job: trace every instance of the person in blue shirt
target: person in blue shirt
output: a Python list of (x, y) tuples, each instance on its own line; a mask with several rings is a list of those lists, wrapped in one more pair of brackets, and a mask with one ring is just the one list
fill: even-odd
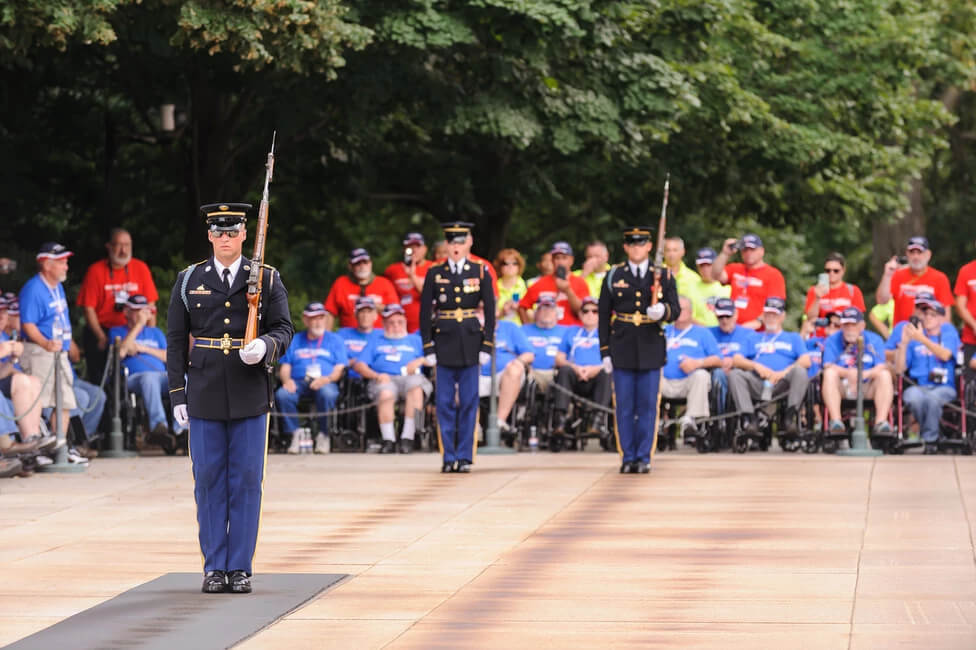
[(886, 361), (893, 366), (895, 359), (895, 354), (898, 346), (902, 339), (902, 330), (907, 323), (911, 322), (917, 327), (921, 326), (924, 309), (934, 302), (938, 302), (934, 294), (929, 291), (921, 291), (916, 294), (914, 301), (914, 310), (912, 315), (909, 320), (904, 320), (894, 324), (888, 337), (885, 342), (885, 349)]
[[(526, 375), (526, 369), (531, 367), (534, 355), (531, 347), (520, 326), (513, 321), (497, 319), (496, 323), (495, 339), (496, 371), (495, 380), (498, 384), (497, 418), (499, 429), (506, 434), (512, 430), (507, 420), (517, 399), (519, 391), (524, 384)], [(490, 396), (491, 386), (491, 360), (481, 366), (479, 381), (479, 397)]]
[(555, 378), (555, 364), (558, 351), (566, 331), (566, 327), (557, 324), (558, 320), (557, 304), (554, 299), (548, 296), (540, 296), (536, 304), (533, 323), (523, 324), (522, 329), (534, 353), (531, 375), (538, 387), (543, 391), (548, 391)]
[(716, 300), (714, 304), (714, 311), (719, 324), (709, 329), (717, 343), (721, 362), (720, 366), (712, 369), (711, 376), (712, 389), (716, 393), (716, 402), (720, 407), (719, 413), (724, 413), (727, 401), (729, 373), (735, 368), (751, 369), (751, 361), (755, 354), (755, 342), (759, 338), (756, 332), (737, 323), (737, 310), (732, 299), (723, 297)]
[(710, 369), (719, 367), (721, 362), (718, 344), (708, 328), (693, 323), (693, 308), (689, 298), (679, 295), (680, 312), (677, 319), (665, 329), (667, 359), (662, 371), (660, 387), (662, 398), (686, 398), (687, 405), (680, 422), (683, 435), (696, 432), (695, 418), (707, 418), (710, 414), (708, 399), (710, 387)]
[(150, 430), (146, 436), (146, 442), (158, 445), (171, 454), (176, 447), (176, 436), (185, 432), (187, 427), (175, 422), (175, 435), (170, 430), (162, 397), (168, 394), (168, 378), (166, 370), (166, 335), (159, 329), (149, 325), (152, 315), (146, 296), (136, 294), (127, 297), (124, 307), (124, 314), (127, 324), (110, 328), (107, 334), (110, 343), (120, 340), (119, 352), (122, 366), (129, 373), (126, 382), (127, 390), (139, 394), (142, 398), (148, 413)]
[(377, 410), (380, 429), (383, 441), (380, 453), (393, 453), (395, 449), (394, 408), (397, 399), (403, 399), (405, 403), (399, 448), (399, 453), (409, 453), (413, 450), (418, 412), (423, 408), (425, 396), (430, 394), (433, 388), (430, 382), (421, 372), (421, 367), (428, 364), (423, 352), (423, 345), (420, 334), (407, 334), (407, 321), (404, 309), (398, 302), (384, 306), (382, 333), (372, 339), (357, 359), (354, 368), (366, 379), (370, 381), (369, 392), (371, 398), (378, 401)]
[(824, 340), (822, 394), (828, 414), (830, 434), (842, 434), (847, 430), (841, 419), (841, 398), (857, 399), (857, 358), (856, 345), (859, 337), (863, 337), (862, 366), (863, 395), (865, 399), (873, 400), (875, 405), (875, 418), (873, 433), (880, 435), (891, 435), (892, 431), (888, 421), (894, 394), (892, 377), (885, 360), (884, 340), (874, 332), (866, 331), (864, 315), (857, 307), (847, 307), (841, 313), (839, 319), (841, 331), (832, 334)]
[[(556, 383), (567, 391), (557, 391), (555, 396), (553, 430), (556, 435), (564, 433), (565, 420), (571, 397), (568, 391), (609, 408), (611, 401), (611, 377), (603, 368), (599, 340), (599, 316), (598, 299), (587, 296), (581, 300), (580, 316), (583, 326), (568, 327), (559, 346), (555, 362), (557, 369)], [(607, 436), (606, 414), (596, 412), (588, 430)]]
[(946, 308), (939, 302), (933, 299), (922, 306), (921, 327), (908, 321), (901, 330), (901, 339), (897, 347), (895, 358), (895, 373), (900, 374), (906, 372), (914, 384), (904, 390), (903, 400), (919, 423), (921, 436), (925, 444), (924, 454), (937, 454), (940, 431), (939, 424), (944, 405), (955, 398), (955, 353), (960, 344), (959, 334), (953, 326), (945, 322)]
[(350, 379), (355, 380), (361, 379), (360, 375), (352, 368), (360, 353), (364, 350), (371, 338), (379, 332), (374, 326), (379, 314), (375, 300), (370, 296), (360, 296), (355, 303), (355, 314), (357, 323), (357, 327), (347, 327), (341, 328), (336, 332), (344, 342), (349, 365), (348, 375)]
[(796, 435), (799, 429), (798, 415), (809, 383), (807, 372), (810, 365), (810, 359), (803, 341), (798, 333), (782, 330), (785, 317), (785, 299), (770, 296), (765, 302), (762, 317), (765, 328), (756, 341), (754, 356), (749, 369), (734, 369), (729, 376), (730, 391), (737, 410), (743, 412), (743, 430), (750, 435), (758, 434), (758, 427), (754, 415), (754, 399), (774, 399), (787, 394), (787, 407), (784, 433)]
[[(345, 344), (339, 336), (326, 330), (326, 310), (322, 302), (311, 302), (304, 308), (302, 316), (306, 331), (295, 334), (285, 354), (280, 358), (279, 375), (282, 385), (274, 392), (280, 413), (297, 413), (299, 400), (307, 396), (313, 396), (316, 410), (321, 413), (333, 410), (339, 393), (338, 382), (348, 362)], [(288, 453), (298, 453), (300, 442), (293, 434), (298, 425), (298, 420), (294, 415), (281, 416), (282, 433), (292, 437)], [(327, 447), (328, 418), (321, 415), (318, 419), (319, 432), (316, 436), (315, 451), (322, 454)]]

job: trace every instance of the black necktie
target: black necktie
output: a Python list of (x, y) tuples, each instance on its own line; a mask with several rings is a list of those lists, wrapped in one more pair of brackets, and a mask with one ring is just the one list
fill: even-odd
[(222, 273), (223, 275), (223, 280), (225, 284), (227, 291), (229, 292), (231, 287), (230, 278), (230, 272), (229, 268), (224, 268)]

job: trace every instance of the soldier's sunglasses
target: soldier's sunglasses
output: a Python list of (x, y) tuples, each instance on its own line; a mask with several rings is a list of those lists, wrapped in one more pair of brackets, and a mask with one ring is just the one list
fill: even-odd
[(231, 239), (236, 238), (240, 234), (240, 230), (234, 230), (232, 231), (212, 231), (214, 238), (218, 239), (224, 236)]

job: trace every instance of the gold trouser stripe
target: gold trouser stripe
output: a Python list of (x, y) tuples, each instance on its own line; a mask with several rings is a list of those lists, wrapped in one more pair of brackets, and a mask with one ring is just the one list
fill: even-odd
[(661, 386), (660, 384), (663, 368), (658, 370), (658, 389), (657, 402), (655, 408), (655, 424), (652, 439), (652, 444), (650, 452), (652, 460), (656, 451), (658, 434), (661, 420), (660, 411), (660, 407), (662, 399)]
[[(192, 434), (192, 428), (188, 419), (187, 430), (187, 453), (190, 460), (191, 479), (195, 483), (195, 478), (193, 472), (192, 444), (190, 442), (190, 437)], [(200, 547), (201, 571), (205, 569), (206, 559)], [(199, 539), (199, 521), (197, 522), (198, 534), (198, 541)], [(194, 512), (198, 518), (198, 510), (196, 507)], [(194, 505), (196, 506), (196, 500)], [(199, 540), (198, 545), (199, 547)]]
[[(618, 455), (623, 456), (623, 452), (620, 440), (618, 425), (619, 418), (616, 407), (616, 401), (615, 388), (611, 386), (612, 403), (614, 410), (614, 434)], [(611, 384), (612, 382), (612, 376), (611, 378)]]
[(261, 473), (262, 474), (261, 485), (261, 500), (259, 504), (258, 523), (255, 540), (255, 549), (251, 556), (252, 572), (254, 572), (253, 565), (254, 557), (257, 547), (257, 540), (259, 537), (261, 524), (263, 505), (263, 499), (264, 485), (266, 474), (266, 468), (268, 448), (268, 437), (270, 422), (270, 411), (266, 416), (266, 427), (264, 437), (264, 448)]
[[(473, 426), (472, 437), (472, 453), (471, 457), (472, 463), (476, 460), (478, 445), (478, 431), (480, 416), (480, 408), (476, 407), (476, 415), (475, 422)], [(479, 372), (479, 378), (480, 376), (480, 370)]]
[[(439, 415), (435, 407), (435, 415), (434, 419), (437, 432), (438, 451), (442, 457), (442, 464), (443, 462), (444, 448), (439, 420)], [(438, 388), (436, 380), (436, 370), (435, 368), (434, 377), (434, 392), (435, 406), (437, 399), (437, 392)]]

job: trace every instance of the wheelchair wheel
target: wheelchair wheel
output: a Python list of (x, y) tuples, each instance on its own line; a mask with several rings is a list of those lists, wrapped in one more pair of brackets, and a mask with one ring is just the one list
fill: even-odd
[(747, 435), (737, 435), (733, 438), (732, 445), (732, 450), (734, 453), (743, 454), (747, 452), (750, 446), (750, 437)]
[(802, 445), (802, 439), (795, 437), (789, 437), (785, 438), (781, 436), (778, 441), (780, 447), (784, 452), (791, 453), (795, 453), (801, 449)]
[(821, 439), (819, 435), (813, 435), (809, 436), (804, 436), (800, 441), (800, 447), (803, 453), (812, 454), (819, 452), (821, 448)]
[(695, 446), (698, 453), (704, 454), (715, 450), (713, 436), (709, 433), (698, 435), (695, 442)]
[(823, 441), (822, 448), (823, 452), (829, 454), (834, 454), (838, 450), (839, 444), (837, 440), (828, 438)]

